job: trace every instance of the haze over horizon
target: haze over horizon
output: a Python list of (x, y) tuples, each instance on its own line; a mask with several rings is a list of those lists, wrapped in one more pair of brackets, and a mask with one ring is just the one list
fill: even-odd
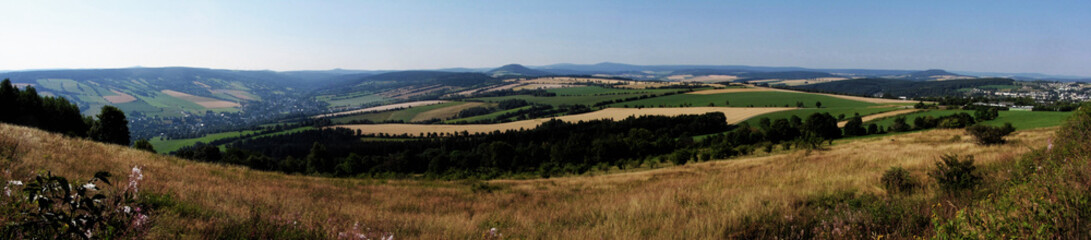
[(365, 69), (376, 70), (433, 69), (459, 67), (486, 68), (515, 63), (534, 66), (561, 63), (590, 64), (608, 62), (644, 65), (735, 65), (918, 70), (938, 68), (955, 71), (1022, 73), (1091, 76), (1091, 22), (1091, 1), (1016, 2), (1012, 1), (902, 2), (841, 1), (833, 2), (790, 1), (749, 3), (688, 1), (667, 3), (614, 1), (589, 3), (574, 1), (523, 2), (431, 2), (421, 1), (367, 2), (345, 1), (316, 2), (208, 1), (176, 2), (113, 1), (107, 2), (64, 1), (0, 2), (5, 18), (0, 45), (0, 70), (72, 68), (103, 68), (183, 66), (230, 69), (275, 70)]

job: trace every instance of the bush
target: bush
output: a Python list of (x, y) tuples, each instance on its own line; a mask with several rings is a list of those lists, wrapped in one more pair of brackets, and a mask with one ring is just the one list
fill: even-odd
[(674, 152), (671, 157), (671, 160), (674, 164), (679, 165), (683, 165), (688, 162), (691, 158), (693, 154), (690, 150), (682, 149)]
[(1008, 135), (1015, 130), (1010, 123), (1005, 123), (1004, 127), (998, 127), (982, 125), (975, 125), (966, 129), (966, 131), (977, 139), (978, 143), (985, 145), (998, 144), (1006, 143), (1003, 137)]
[(134, 168), (127, 187), (121, 192), (107, 191), (104, 187), (111, 184), (109, 172), (98, 172), (90, 179), (85, 182), (70, 182), (65, 178), (48, 173), (36, 177), (30, 181), (20, 190), (12, 189), (23, 185), (22, 181), (12, 180), (8, 181), (3, 197), (0, 201), (3, 212), (14, 213), (10, 217), (0, 217), (5, 220), (4, 226), (0, 227), (0, 239), (94, 239), (141, 238), (148, 226), (148, 216), (142, 212), (140, 205), (136, 200), (137, 186), (139, 181), (143, 176), (138, 168)]
[(900, 167), (892, 167), (883, 174), (881, 181), (884, 188), (888, 193), (897, 194), (911, 194), (918, 184), (916, 180), (912, 177), (908, 171)]
[(972, 165), (974, 161), (972, 156), (967, 156), (961, 159), (958, 155), (944, 155), (939, 162), (936, 163), (936, 169), (930, 172), (929, 175), (936, 180), (942, 190), (948, 193), (955, 193), (964, 190), (971, 189), (979, 185), (982, 179), (976, 172), (976, 166)]

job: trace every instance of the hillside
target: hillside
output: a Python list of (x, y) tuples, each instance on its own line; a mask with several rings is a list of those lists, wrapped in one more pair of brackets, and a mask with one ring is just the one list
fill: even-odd
[(534, 77), (550, 75), (554, 75), (554, 73), (538, 70), (531, 69), (521, 65), (517, 64), (508, 64), (510, 65), (505, 65), (498, 68), (487, 71), (485, 73), (493, 77)]
[(835, 93), (862, 96), (903, 96), (911, 98), (919, 97), (942, 96), (957, 96), (962, 94), (959, 89), (990, 85), (1011, 85), (1015, 80), (1002, 78), (990, 78), (957, 80), (937, 81), (921, 81), (890, 79), (883, 79), (872, 78), (868, 79), (855, 79), (796, 86), (794, 88), (814, 91)]
[[(376, 232), (388, 232), (399, 238), (473, 238), (493, 227), (510, 238), (535, 238), (560, 235), (570, 238), (715, 238), (751, 236), (761, 226), (752, 220), (780, 212), (793, 213), (808, 207), (800, 204), (839, 191), (857, 191), (861, 194), (880, 194), (879, 173), (892, 166), (902, 166), (919, 177), (929, 170), (939, 156), (953, 152), (974, 157), (986, 169), (1003, 168), (1031, 149), (1042, 149), (1052, 135), (1053, 129), (1021, 131), (1012, 136), (1008, 145), (982, 146), (975, 144), (962, 130), (938, 130), (866, 139), (842, 140), (823, 151), (776, 151), (771, 154), (633, 172), (608, 171), (579, 176), (529, 180), (457, 181), (356, 179), (339, 179), (270, 173), (216, 164), (199, 163), (61, 136), (23, 127), (0, 125), (0, 144), (17, 149), (12, 177), (23, 179), (40, 170), (49, 170), (61, 176), (84, 178), (99, 170), (122, 173), (134, 165), (143, 167), (145, 178), (142, 186), (145, 196), (170, 196), (171, 202), (151, 211), (155, 223), (150, 238), (215, 238), (221, 234), (272, 225), (287, 229), (310, 229), (332, 235), (349, 229), (355, 222)], [(833, 229), (817, 225), (814, 234)], [(925, 189), (920, 197), (931, 198), (934, 193)], [(280, 224), (284, 221), (298, 221), (300, 225)], [(1057, 140), (1058, 146), (1066, 146), (1063, 140)]]

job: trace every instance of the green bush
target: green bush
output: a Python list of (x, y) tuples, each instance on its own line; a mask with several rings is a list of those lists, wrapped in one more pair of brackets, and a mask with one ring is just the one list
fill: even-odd
[[(1, 202), (4, 213), (13, 213), (12, 216), (2, 217), (6, 221), (0, 230), (0, 238), (7, 239), (93, 239), (140, 238), (147, 228), (148, 216), (144, 214), (135, 198), (137, 182), (141, 179), (138, 168), (134, 168), (134, 175), (130, 175), (129, 186), (123, 192), (112, 192), (99, 187), (105, 185), (111, 185), (108, 172), (97, 172), (91, 179), (81, 183), (71, 183), (68, 179), (48, 173), (37, 177), (23, 185), (21, 181), (9, 180)], [(18, 191), (11, 191), (19, 186), (24, 186)]]
[(881, 179), (884, 188), (888, 193), (897, 194), (911, 194), (918, 184), (916, 180), (912, 177), (908, 171), (900, 167), (892, 167), (886, 171), (885, 171)]
[(976, 167), (972, 156), (967, 156), (961, 159), (958, 155), (944, 155), (939, 162), (936, 163), (936, 168), (928, 174), (936, 180), (942, 190), (947, 193), (955, 193), (976, 187), (982, 181), (982, 177), (976, 173)]
[(978, 143), (985, 145), (1000, 144), (1005, 143), (1004, 137), (1015, 131), (1010, 123), (1005, 123), (1004, 127), (998, 127), (983, 125), (975, 125), (967, 128), (966, 131), (977, 139)]

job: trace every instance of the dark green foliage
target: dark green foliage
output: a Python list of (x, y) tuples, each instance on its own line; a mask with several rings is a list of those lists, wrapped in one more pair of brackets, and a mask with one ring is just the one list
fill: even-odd
[(881, 133), (879, 130), (878, 125), (874, 123), (870, 123), (867, 127), (867, 134), (871, 135), (872, 134), (877, 134)]
[(989, 107), (982, 107), (984, 108), (979, 108), (975, 110), (974, 116), (976, 120), (980, 122), (983, 121), (991, 120), (995, 119), (999, 116), (997, 108)]
[[(671, 117), (657, 116), (633, 117), (616, 121), (604, 120), (570, 123), (557, 120), (545, 122), (536, 129), (475, 134), (462, 133), (441, 137), (421, 138), (408, 141), (364, 141), (354, 130), (327, 128), (250, 139), (229, 144), (221, 161), (209, 156), (218, 152), (218, 148), (202, 144), (177, 150), (174, 155), (192, 159), (245, 165), (257, 169), (348, 176), (387, 174), (425, 174), (429, 176), (449, 178), (494, 178), (504, 175), (534, 173), (544, 176), (567, 173), (582, 173), (596, 166), (620, 166), (658, 156), (668, 156), (677, 150), (697, 147), (690, 136), (722, 132), (730, 129), (722, 113)], [(736, 154), (732, 147), (717, 151), (723, 157)], [(688, 149), (688, 160), (692, 159), (695, 151)], [(760, 141), (761, 134), (753, 136)]]
[(87, 239), (140, 238), (147, 223), (147, 216), (140, 212), (140, 208), (128, 206), (136, 206), (134, 192), (127, 190), (120, 193), (107, 192), (101, 188), (111, 184), (109, 172), (98, 172), (88, 181), (80, 183), (69, 182), (66, 178), (47, 173), (36, 177), (14, 195), (6, 194), (12, 202), (6, 202), (4, 208), (11, 207), (17, 212), (0, 229), (0, 238), (9, 239)]
[(981, 183), (982, 178), (976, 171), (976, 167), (972, 156), (968, 156), (961, 158), (957, 155), (944, 155), (939, 162), (936, 163), (936, 167), (933, 171), (929, 172), (929, 176), (936, 180), (941, 190), (947, 193), (957, 193), (963, 190), (972, 189)]
[(862, 136), (868, 134), (868, 129), (864, 128), (862, 118), (857, 116), (850, 119), (845, 125), (843, 129), (844, 135), (845, 137), (852, 136)]
[(132, 147), (139, 150), (147, 151), (153, 153), (157, 153), (152, 144), (146, 139), (142, 139), (135, 141), (135, 142)]
[(918, 183), (908, 171), (900, 167), (892, 167), (883, 173), (881, 178), (882, 186), (888, 193), (895, 194), (911, 194), (918, 184)]
[(675, 151), (671, 156), (671, 160), (674, 164), (679, 165), (683, 165), (690, 161), (692, 154), (693, 156), (692, 152), (686, 149), (682, 149)]
[(87, 136), (90, 125), (86, 123), (77, 106), (64, 98), (58, 97), (39, 96), (35, 88), (31, 86), (26, 87), (26, 90), (22, 91), (12, 85), (11, 80), (5, 79), (0, 85), (0, 113), (0, 122), (33, 127), (70, 136), (83, 137)]
[(809, 132), (820, 138), (827, 140), (831, 140), (839, 138), (842, 136), (842, 131), (837, 125), (838, 120), (828, 113), (816, 113), (809, 116), (803, 126), (802, 130), (805, 132)]
[(212, 145), (202, 143), (198, 142), (198, 143), (192, 146), (184, 147), (172, 153), (176, 156), (189, 159), (208, 162), (217, 162), (222, 159), (222, 155), (219, 147)]
[(102, 107), (101, 113), (96, 116), (98, 120), (91, 128), (89, 134), (91, 138), (97, 141), (129, 146), (130, 142), (130, 138), (128, 126), (128, 122), (123, 112), (119, 109), (115, 107), (107, 105)]
[(906, 123), (906, 118), (903, 116), (899, 116), (894, 119), (894, 123), (890, 126), (888, 130), (891, 132), (903, 132), (911, 130), (911, 127), (907, 124)]
[(1007, 142), (1002, 138), (1015, 131), (1014, 127), (1009, 123), (1005, 123), (1005, 125), (1001, 127), (982, 125), (976, 125), (966, 128), (966, 131), (973, 136), (979, 143), (984, 145), (1001, 144)]

